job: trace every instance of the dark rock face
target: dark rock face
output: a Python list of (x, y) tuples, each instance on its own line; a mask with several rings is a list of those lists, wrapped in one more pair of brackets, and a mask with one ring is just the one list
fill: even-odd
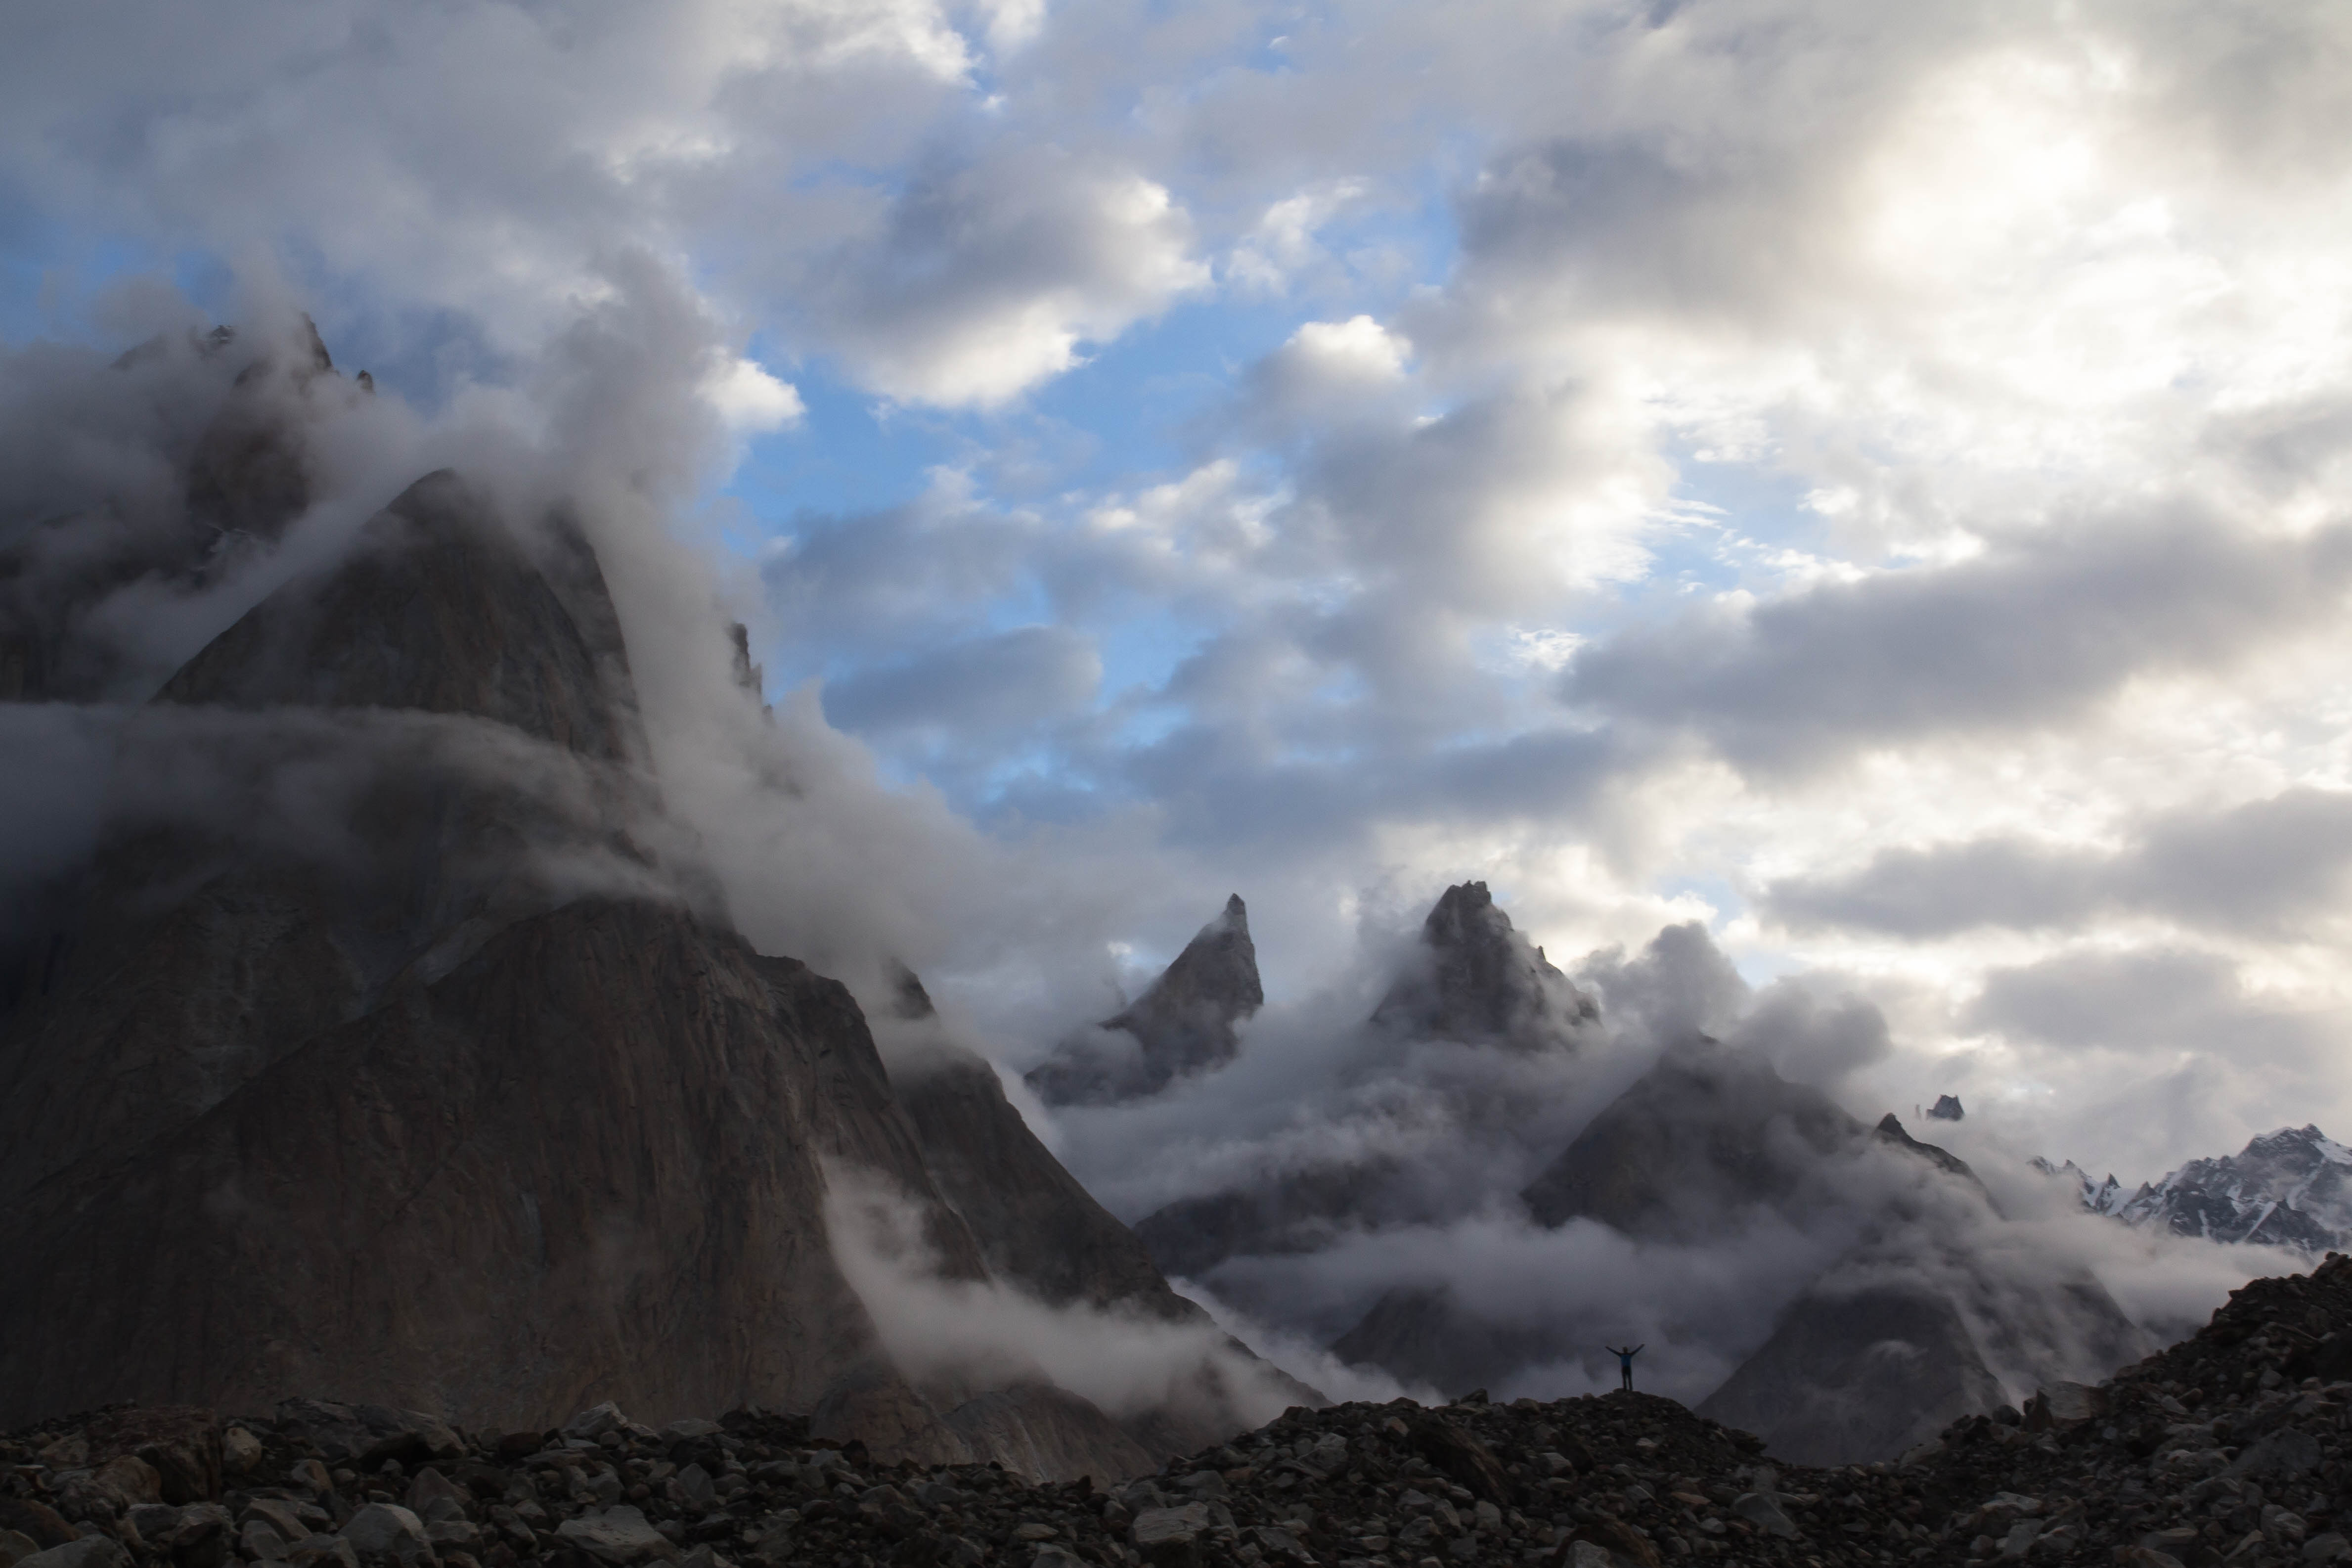
[(1249, 1189), (1178, 1200), (1139, 1221), (1134, 1231), (1160, 1267), (1179, 1278), (1198, 1278), (1233, 1256), (1314, 1252), (1328, 1245), (1346, 1225), (1373, 1223), (1411, 1212), (1387, 1203), (1387, 1179), (1396, 1173), (1388, 1163), (1370, 1161), (1355, 1165), (1321, 1167), (1286, 1174)]
[(1373, 1024), (1417, 1037), (1471, 1041), (1499, 1040), (1529, 1049), (1559, 1045), (1598, 1016), (1598, 1003), (1577, 988), (1513, 927), (1483, 882), (1468, 882), (1447, 889), (1425, 921), (1422, 935), (1423, 966), (1400, 978), (1373, 1013)]
[(1350, 1364), (1379, 1366), (1403, 1380), (1452, 1395), (1492, 1385), (1522, 1367), (1558, 1353), (1567, 1329), (1539, 1329), (1497, 1325), (1465, 1309), (1443, 1287), (1420, 1289), (1396, 1288), (1383, 1294), (1363, 1319), (1330, 1346), (1331, 1352)]
[(832, 1262), (820, 1216), (824, 1181), (809, 1144), (778, 1140), (777, 1127), (811, 1127), (835, 1149), (856, 1143), (870, 1120), (820, 1058), (856, 1047), (855, 1005), (838, 986), (653, 905), (583, 902), (515, 924), (448, 976), (308, 1043), (201, 1117), (106, 1172), (69, 1173), (26, 1196), (0, 1229), (0, 1243), (47, 1261), (0, 1284), (0, 1384), (17, 1415), (100, 1397), (195, 1399), (251, 1408), (307, 1386), (390, 1405), (432, 1403), (466, 1422), (546, 1426), (597, 1394), (677, 1415), (747, 1396), (806, 1409), (843, 1371), (876, 1355), (870, 1323)]
[(285, 706), (365, 708), (474, 716), (594, 760), (615, 763), (643, 755), (624, 662), (608, 683), (590, 636), (611, 611), (593, 555), (575, 534), (557, 534), (546, 545), (579, 580), (579, 592), (604, 608), (584, 629), (557, 590), (556, 580), (488, 515), (486, 504), (457, 475), (445, 470), (420, 479), (362, 528), (356, 548), (321, 581), (274, 596), (208, 645), (163, 688), (159, 701), (254, 710)]
[(1122, 1305), (1172, 1321), (1206, 1321), (1201, 1308), (1171, 1291), (1141, 1240), (1098, 1204), (1040, 1142), (1008, 1100), (993, 1068), (974, 1056), (897, 1076), (897, 1094), (916, 1132), (925, 1164), (944, 1198), (969, 1224), (994, 1276), (1016, 1281), (1049, 1304)]
[[(205, 1111), (306, 1039), (378, 1004), (396, 981), (443, 973), (491, 931), (559, 900), (556, 883), (580, 879), (673, 891), (627, 833), (648, 792), (618, 761), (641, 744), (625, 665), (599, 653), (516, 541), (446, 474), (421, 480), (367, 526), (348, 564), (272, 595), (194, 658), (125, 733), (111, 823), (84, 888), (42, 942), (51, 962), (0, 1026), (0, 1086), (22, 1131), (0, 1144), (0, 1203), (78, 1162), (126, 1155), (160, 1132)], [(592, 559), (572, 571), (610, 615)]]
[[(892, 1075), (898, 1097), (916, 1131), (924, 1164), (947, 1205), (970, 1226), (992, 1275), (1051, 1305), (1111, 1309), (1173, 1324), (1207, 1326), (1211, 1319), (1197, 1304), (1171, 1290), (1143, 1241), (1100, 1205), (1052, 1155), (1011, 1105), (992, 1067), (977, 1057), (940, 1040)], [(976, 1458), (997, 1459), (1032, 1475), (1129, 1474), (1214, 1440), (1244, 1424), (1231, 1392), (1205, 1363), (1181, 1401), (1118, 1421), (1047, 1385), (1024, 1384), (957, 1404), (944, 1416)], [(898, 987), (898, 1016), (919, 1021), (933, 1012), (919, 979), (907, 971)], [(1318, 1392), (1265, 1368), (1299, 1403), (1322, 1404)], [(1027, 1436), (1006, 1436), (1009, 1422), (1033, 1421)], [(1237, 1342), (1226, 1341), (1238, 1360), (1255, 1360)], [(1026, 1468), (1033, 1457), (1055, 1468)]]
[(1522, 1194), (1538, 1224), (1555, 1227), (1575, 1217), (1594, 1219), (1632, 1235), (1690, 1238), (1721, 1233), (1757, 1205), (1818, 1205), (1828, 1200), (1817, 1190), (1822, 1159), (1860, 1142), (1863, 1126), (1817, 1090), (1785, 1081), (1759, 1058), (1702, 1039), (1674, 1050), (1598, 1116)]
[(1940, 1096), (1927, 1114), (1932, 1119), (1958, 1121), (1964, 1119), (1965, 1112), (1960, 1100), (1956, 1095), (1946, 1094)]
[(1027, 1083), (1048, 1103), (1110, 1103), (1156, 1093), (1175, 1079), (1208, 1070), (1231, 1059), (1238, 1049), (1237, 1025), (1262, 1008), (1264, 996), (1244, 902), (1236, 893), (1216, 919), (1207, 923), (1138, 1001), (1097, 1027), (1130, 1036), (1138, 1048), (1133, 1056), (1107, 1052), (1097, 1042), (1072, 1041), (1055, 1058), (1026, 1074)]
[(946, 1279), (982, 1282), (995, 1267), (1045, 1299), (1134, 1309), (1174, 1324), (1200, 1317), (1025, 1129), (982, 1063), (935, 1074), (902, 1103), (850, 992), (793, 960), (754, 952), (695, 868), (667, 864), (638, 840), (659, 814), (620, 632), (592, 552), (563, 522), (512, 531), (461, 480), (425, 479), (372, 521), (333, 570), (285, 585), (191, 658), (131, 727), (100, 853), (48, 942), (58, 959), (0, 1021), (0, 1244), (27, 1265), (0, 1271), (0, 1422), (116, 1398), (258, 1408), (322, 1389), (367, 1411), (430, 1411), (465, 1425), (544, 1427), (600, 1398), (663, 1417), (746, 1402), (810, 1411), (821, 1432), (926, 1463), (989, 1458), (1110, 1477), (1173, 1451), (1244, 1424), (1232, 1403), (1117, 1422), (1067, 1392), (1020, 1384), (936, 1406), (901, 1380), (832, 1251), (824, 1214), (832, 1165), (874, 1174), (910, 1205)]
[(1786, 1312), (1771, 1338), (1697, 1408), (1700, 1415), (1764, 1435), (1773, 1455), (1801, 1464), (1832, 1465), (1900, 1454), (1934, 1435), (1953, 1419), (1993, 1409), (2004, 1401), (2001, 1384), (1983, 1362), (1955, 1304), (1932, 1291), (1896, 1283), (1842, 1293), (1816, 1288)]
[[(1700, 1407), (1703, 1413), (1765, 1435), (1775, 1453), (1811, 1464), (1887, 1458), (1955, 1418), (1995, 1407), (2005, 1386), (2096, 1374), (2143, 1351), (2145, 1340), (2096, 1280), (2077, 1271), (2017, 1273), (1975, 1249), (1993, 1214), (1989, 1195), (1965, 1162), (1912, 1136), (1891, 1113), (1869, 1130), (1815, 1089), (1784, 1081), (1761, 1058), (1702, 1039), (1674, 1049), (1589, 1125), (1525, 1194), (1532, 1216), (1549, 1226), (1591, 1218), (1634, 1237), (1697, 1241), (1734, 1233), (1762, 1210), (1806, 1230), (1860, 1238), (1783, 1312), (1775, 1331)], [(1891, 1167), (1867, 1163), (1878, 1151), (1897, 1157)]]

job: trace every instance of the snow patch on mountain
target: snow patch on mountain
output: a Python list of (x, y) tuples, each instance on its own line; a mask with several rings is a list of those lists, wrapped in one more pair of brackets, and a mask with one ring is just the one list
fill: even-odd
[(2253, 1138), (2239, 1154), (2191, 1162), (2128, 1193), (2112, 1174), (2098, 1182), (2071, 1160), (2058, 1166), (2042, 1158), (2032, 1162), (2045, 1175), (2076, 1184), (2084, 1207), (2136, 1226), (2158, 1226), (2174, 1234), (2231, 1244), (2259, 1241), (2314, 1255), (2344, 1248), (2352, 1235), (2352, 1150), (2326, 1137), (2315, 1124), (2282, 1129)]

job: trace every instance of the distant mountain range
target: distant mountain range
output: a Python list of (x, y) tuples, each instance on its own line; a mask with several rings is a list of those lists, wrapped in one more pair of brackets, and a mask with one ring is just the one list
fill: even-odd
[(2352, 1151), (2326, 1137), (2315, 1125), (2278, 1130), (2254, 1138), (2236, 1155), (2194, 1161), (2128, 1193), (2112, 1173), (2097, 1181), (2071, 1160), (2059, 1166), (2039, 1158), (2033, 1163), (2046, 1174), (2075, 1183), (2084, 1207), (2135, 1226), (2158, 1226), (2174, 1234), (2231, 1244), (2253, 1242), (2284, 1247), (2312, 1255), (2345, 1249), (2352, 1235)]
[[(1728, 1373), (1698, 1407), (1703, 1414), (1765, 1436), (1776, 1455), (1797, 1462), (1843, 1462), (1897, 1456), (1960, 1415), (1988, 1411), (2053, 1381), (2095, 1377), (2153, 1347), (2085, 1268), (2036, 1253), (2012, 1235), (1968, 1164), (1885, 1117), (1874, 1125), (1851, 1115), (1818, 1089), (1784, 1079), (1760, 1052), (1678, 1025), (1659, 1037), (1646, 1068), (1592, 1112), (1564, 1119), (1555, 1109), (1607, 1054), (1602, 1007), (1517, 931), (1483, 882), (1464, 882), (1439, 898), (1378, 1005), (1354, 1026), (1349, 1081), (1366, 1099), (1330, 1109), (1324, 1146), (1298, 1159), (1269, 1158), (1139, 1218), (1135, 1231), (1167, 1274), (1202, 1282), (1253, 1315), (1326, 1345), (1337, 1359), (1448, 1394), (1552, 1384), (1593, 1354), (1634, 1304), (1554, 1311), (1539, 1290), (1501, 1294), (1420, 1270), (1391, 1279), (1358, 1268), (1344, 1296), (1302, 1310), (1291, 1288), (1302, 1258), (1344, 1256), (1375, 1239), (1518, 1216), (1538, 1238), (1596, 1226), (1629, 1247), (1729, 1258), (1757, 1234), (1778, 1235), (1815, 1260), (1783, 1259), (1766, 1289), (1788, 1293), (1759, 1339), (1715, 1344), (1716, 1331), (1669, 1310), (1648, 1334), (1662, 1359), (1726, 1355)], [(1062, 1046), (1028, 1080), (1048, 1102), (1100, 1104), (1158, 1095), (1237, 1060), (1237, 1025), (1259, 1010), (1264, 994), (1236, 898), (1131, 1009)], [(1411, 1107), (1412, 1140), (1390, 1141), (1400, 1104)]]

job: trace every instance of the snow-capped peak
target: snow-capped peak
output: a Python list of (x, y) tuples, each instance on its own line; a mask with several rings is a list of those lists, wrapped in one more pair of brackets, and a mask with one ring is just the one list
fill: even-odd
[(2055, 1167), (2044, 1159), (2033, 1162), (2045, 1173), (2077, 1183), (2084, 1207), (2135, 1226), (2158, 1225), (2176, 1234), (2230, 1243), (2254, 1241), (2315, 1253), (2342, 1248), (2352, 1237), (2352, 1150), (2327, 1138), (2315, 1124), (2298, 1128), (2283, 1127), (2254, 1138), (2236, 1155), (2193, 1161), (2126, 1194), (2113, 1176), (2099, 1184), (2071, 1161)]

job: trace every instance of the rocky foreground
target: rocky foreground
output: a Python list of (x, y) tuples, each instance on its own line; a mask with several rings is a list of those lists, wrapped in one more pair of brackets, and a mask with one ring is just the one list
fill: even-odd
[(603, 1405), (553, 1432), (466, 1433), (418, 1414), (295, 1399), (261, 1420), (187, 1408), (115, 1407), (0, 1439), (0, 1568), (212, 1568), (284, 1562), (300, 1568), (597, 1568), (833, 1565), (836, 1568), (1118, 1565), (1550, 1563), (1561, 1568), (1654, 1568), (1678, 1558), (1805, 1568), (1897, 1563), (2123, 1563), (2134, 1568), (2260, 1568), (2352, 1558), (2352, 1260), (2334, 1255), (2312, 1274), (2249, 1284), (2194, 1338), (2094, 1386), (2060, 1385), (2017, 1410), (1962, 1420), (1897, 1463), (1824, 1469), (1773, 1465), (1757, 1439), (1639, 1393), (1539, 1403), (1300, 1406), (1257, 1431), (1124, 1485), (1036, 1484), (998, 1466), (877, 1463), (862, 1446), (813, 1443), (804, 1418), (747, 1409), (651, 1431)]

